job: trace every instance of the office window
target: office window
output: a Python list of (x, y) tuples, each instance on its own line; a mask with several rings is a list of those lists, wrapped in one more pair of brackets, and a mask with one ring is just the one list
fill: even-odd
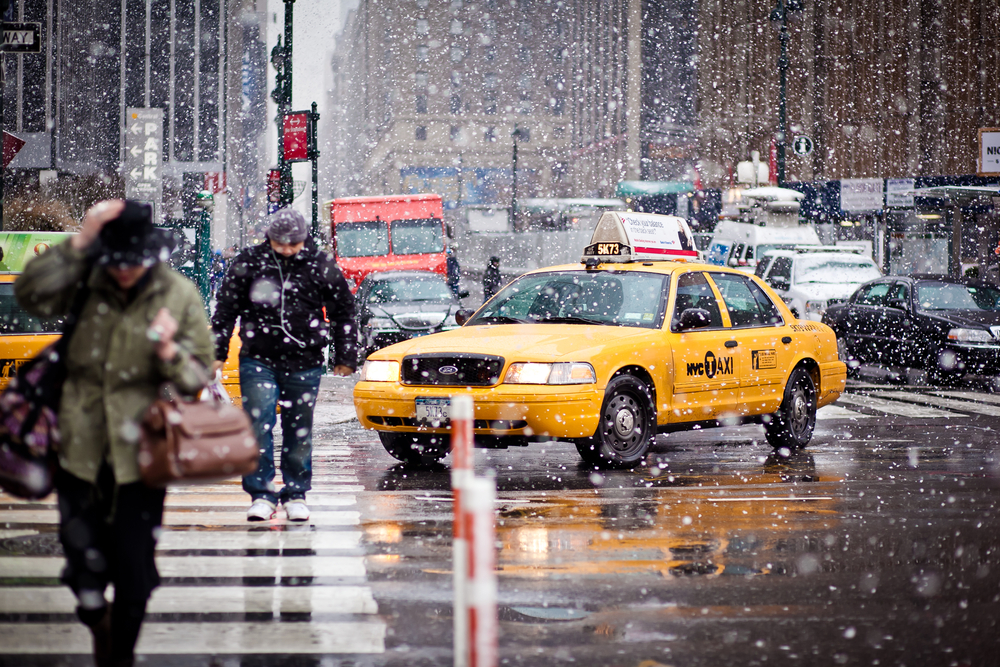
[(453, 114), (457, 114), (461, 113), (462, 109), (462, 104), (460, 95), (455, 94), (451, 96), (450, 105), (450, 112)]
[(429, 23), (427, 19), (416, 19), (416, 32), (421, 35), (429, 33)]
[(483, 141), (489, 143), (496, 142), (496, 127), (487, 127), (484, 131)]
[(452, 141), (459, 141), (461, 137), (461, 130), (460, 126), (456, 126), (452, 125), (450, 129), (450, 137)]
[(416, 48), (416, 59), (419, 61), (424, 62), (428, 61), (429, 57), (429, 47), (426, 45), (418, 45)]
[(498, 86), (498, 75), (494, 73), (486, 73), (484, 76), (484, 88), (487, 90), (496, 90)]
[(426, 89), (428, 86), (428, 72), (419, 71), (415, 73), (415, 87), (421, 89)]
[(530, 63), (530, 49), (524, 45), (520, 45), (518, 53), (519, 60), (523, 63)]
[(483, 20), (483, 29), (485, 34), (491, 37), (495, 37), (497, 33), (496, 21), (492, 18)]
[(486, 46), (483, 52), (485, 60), (490, 61), (494, 61), (496, 52), (495, 47), (491, 46)]
[(427, 101), (427, 95), (422, 93), (415, 96), (415, 112), (420, 114), (427, 113), (428, 106)]
[(450, 5), (452, 11), (457, 11), (462, 9), (463, 5), (463, 0), (451, 0)]
[(464, 57), (464, 50), (461, 46), (453, 45), (450, 50), (450, 56), (452, 62), (461, 62)]
[(455, 19), (451, 21), (450, 30), (451, 34), (458, 35), (463, 33), (463, 25), (461, 20)]
[(426, 8), (428, 5), (428, 0), (417, 0), (416, 5), (421, 8)]
[(562, 116), (565, 109), (565, 98), (561, 95), (550, 98), (550, 114), (557, 116)]
[(483, 113), (486, 115), (495, 115), (497, 112), (497, 102), (495, 98), (491, 98), (487, 95), (483, 101)]
[(461, 88), (461, 80), (462, 76), (460, 72), (456, 71), (452, 71), (451, 76), (451, 83), (453, 88)]
[(515, 133), (517, 140), (522, 143), (526, 143), (530, 142), (530, 129), (525, 127), (516, 127)]
[(425, 141), (427, 138), (427, 130), (426, 126), (417, 126), (415, 129), (415, 140), (421, 141)]

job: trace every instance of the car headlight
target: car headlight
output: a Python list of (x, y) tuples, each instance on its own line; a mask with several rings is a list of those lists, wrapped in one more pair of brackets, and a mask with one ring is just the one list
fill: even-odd
[(368, 327), (372, 329), (397, 329), (399, 328), (391, 318), (377, 317), (372, 317), (368, 322)]
[(400, 363), (396, 361), (367, 360), (363, 367), (361, 375), (361, 380), (365, 381), (382, 382), (397, 382), (400, 378)]
[(975, 343), (980, 344), (997, 342), (996, 340), (988, 331), (981, 329), (955, 328), (949, 330), (948, 335), (949, 341), (961, 343)]
[(805, 314), (807, 315), (813, 313), (820, 315), (826, 312), (827, 304), (826, 300), (810, 300), (805, 302)]
[(509, 384), (518, 384), (559, 385), (596, 383), (596, 374), (591, 364), (582, 362), (541, 363), (533, 362), (520, 362), (511, 364), (502, 382)]

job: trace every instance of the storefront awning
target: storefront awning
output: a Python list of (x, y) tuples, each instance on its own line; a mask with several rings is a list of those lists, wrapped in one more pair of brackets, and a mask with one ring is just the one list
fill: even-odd
[(622, 181), (616, 186), (615, 197), (628, 197), (687, 194), (694, 191), (693, 183), (685, 181)]

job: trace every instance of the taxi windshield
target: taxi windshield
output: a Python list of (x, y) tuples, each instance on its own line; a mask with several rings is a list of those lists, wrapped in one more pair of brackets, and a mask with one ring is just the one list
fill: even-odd
[(62, 329), (62, 322), (61, 318), (42, 319), (29, 314), (19, 306), (14, 295), (14, 283), (2, 283), (0, 287), (0, 335), (15, 334), (43, 334), (60, 333)]
[(589, 324), (657, 328), (662, 324), (662, 295), (666, 293), (669, 277), (664, 275), (634, 271), (565, 271), (524, 276), (506, 287), (466, 325), (525, 323)]

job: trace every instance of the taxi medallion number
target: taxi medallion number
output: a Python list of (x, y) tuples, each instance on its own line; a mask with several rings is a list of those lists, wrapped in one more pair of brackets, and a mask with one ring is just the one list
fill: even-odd
[(449, 421), (449, 416), (450, 398), (415, 398), (415, 406), (416, 420), (420, 425), (439, 426)]

